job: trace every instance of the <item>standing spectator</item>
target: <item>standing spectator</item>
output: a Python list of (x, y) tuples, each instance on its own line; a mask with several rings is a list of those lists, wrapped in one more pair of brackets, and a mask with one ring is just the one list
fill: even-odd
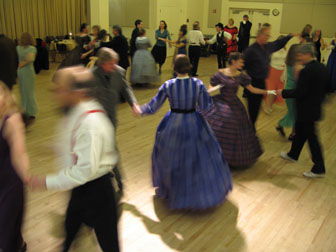
[(167, 29), (167, 25), (165, 21), (161, 20), (160, 22), (159, 29), (155, 31), (155, 37), (157, 41), (152, 50), (152, 54), (155, 60), (155, 62), (159, 64), (159, 74), (161, 74), (161, 69), (166, 59), (167, 51), (167, 45), (166, 47), (167, 42), (171, 41), (170, 33)]
[(316, 61), (314, 57), (314, 49), (312, 44), (305, 44), (298, 47), (297, 51), (298, 59), (305, 67), (300, 71), (296, 88), (289, 90), (279, 90), (278, 94), (283, 96), (283, 98), (295, 98), (296, 102), (296, 119), (295, 130), (296, 134), (294, 138), (290, 152), (281, 152), (281, 157), (287, 160), (296, 162), (306, 141), (308, 141), (314, 165), (310, 171), (302, 173), (304, 176), (313, 178), (322, 177), (325, 175), (325, 166), (320, 144), (316, 132), (316, 121), (320, 120), (321, 116), (321, 107), (325, 96), (329, 78), (326, 67), (321, 63)]
[(21, 105), (23, 109), (24, 116), (24, 120), (27, 126), (34, 120), (37, 113), (37, 106), (35, 94), (35, 77), (34, 62), (36, 55), (37, 49), (33, 46), (35, 45), (35, 41), (32, 36), (32, 35), (27, 32), (23, 32), (21, 36), (19, 43), (17, 47), (17, 52), (19, 57), (18, 76), (20, 87), (21, 101)]
[(21, 235), (21, 227), (23, 219), (24, 207), (24, 185), (30, 181), (29, 166), (29, 160), (25, 145), (25, 135), (24, 128), (21, 116), (10, 92), (6, 85), (0, 81), (0, 207), (0, 251), (7, 252), (24, 252), (28, 249)]
[(327, 68), (330, 75), (330, 87), (328, 91), (335, 92), (336, 90), (336, 32), (335, 34), (335, 39), (332, 40), (330, 44), (330, 49), (332, 49), (332, 51), (329, 56), (327, 64)]
[[(279, 39), (273, 42), (268, 42), (270, 35), (270, 28), (266, 26), (262, 26), (259, 30), (257, 34), (256, 42), (249, 47), (244, 53), (245, 57), (245, 68), (248, 74), (252, 79), (251, 84), (255, 87), (262, 89), (265, 89), (265, 80), (268, 76), (270, 65), (270, 57), (272, 53), (279, 50), (284, 47), (289, 40), (293, 37), (293, 35), (289, 35), (281, 39)], [(259, 112), (260, 107), (262, 100), (263, 95), (255, 94), (250, 93), (246, 88), (244, 91), (244, 97), (247, 97), (248, 101), (248, 111), (252, 124), (255, 125)]]
[(61, 191), (72, 190), (70, 199), (66, 213), (65, 227), (66, 235), (62, 252), (68, 252), (82, 224), (85, 224), (93, 228), (102, 251), (119, 252), (116, 205), (113, 188), (110, 177), (111, 169), (117, 164), (119, 157), (115, 142), (115, 130), (100, 104), (92, 98), (93, 80), (93, 73), (80, 66), (58, 70), (53, 77), (55, 84), (55, 95), (60, 105), (64, 108), (70, 109), (65, 119), (66, 124), (62, 132), (65, 141), (61, 150), (66, 156), (66, 167), (57, 174), (48, 174), (47, 176), (33, 177), (31, 183), (33, 190), (41, 189), (48, 190), (57, 190)]
[(227, 41), (231, 39), (233, 39), (232, 38), (231, 34), (225, 31), (224, 32), (224, 27), (222, 23), (218, 23), (217, 25), (216, 23), (216, 28), (217, 34), (212, 37), (212, 39), (208, 40), (207, 43), (210, 44), (216, 43), (217, 58), (218, 64), (218, 69), (224, 68), (226, 67), (227, 47)]
[(89, 30), (88, 24), (84, 23), (80, 25), (80, 35), (79, 33), (80, 41), (79, 39), (80, 43), (82, 49), (81, 56), (82, 63), (84, 66), (88, 64), (90, 60), (89, 58), (93, 51), (90, 46), (91, 39), (89, 35), (88, 36)]
[(238, 33), (238, 29), (235, 25), (234, 27), (234, 20), (231, 18), (230, 17), (228, 24), (224, 27), (224, 31), (225, 31), (231, 34), (232, 38), (227, 41), (227, 55), (230, 56), (228, 55), (232, 52), (236, 52), (237, 50), (237, 42), (236, 37)]
[(136, 40), (139, 35), (139, 30), (143, 28), (143, 21), (139, 19), (135, 21), (135, 27), (133, 31), (132, 32), (130, 43), (130, 53), (132, 60), (134, 55), (134, 54), (137, 49), (136, 46)]
[(1, 54), (0, 61), (0, 81), (3, 81), (11, 91), (13, 86), (14, 84), (15, 86), (17, 75), (18, 61), (18, 57), (15, 44), (13, 40), (10, 39), (2, 34), (0, 34), (0, 56)]
[(315, 46), (316, 52), (316, 57), (318, 62), (321, 62), (321, 50), (324, 50), (327, 46), (327, 45), (324, 41), (322, 37), (322, 32), (319, 28), (318, 30), (315, 30), (312, 35), (313, 42)]
[(238, 44), (238, 50), (239, 52), (243, 52), (249, 45), (250, 36), (250, 32), (252, 25), (252, 24), (249, 20), (248, 14), (243, 16), (243, 21), (240, 22), (240, 24), (238, 36), (239, 39)]
[(205, 43), (204, 38), (202, 32), (198, 29), (200, 29), (198, 20), (197, 22), (196, 20), (193, 25), (193, 30), (189, 31), (188, 36), (187, 34), (187, 39), (189, 43), (189, 55), (190, 63), (192, 64), (192, 68), (191, 72), (192, 76), (198, 76), (197, 73), (198, 66), (201, 50), (201, 45), (205, 45)]

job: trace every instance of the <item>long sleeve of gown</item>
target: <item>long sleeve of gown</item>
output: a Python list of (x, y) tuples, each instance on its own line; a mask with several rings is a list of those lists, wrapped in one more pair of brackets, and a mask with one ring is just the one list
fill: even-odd
[(202, 84), (200, 86), (200, 90), (198, 98), (198, 110), (205, 111), (211, 108), (213, 104), (212, 98), (211, 97), (207, 91), (205, 87), (202, 82)]
[(165, 101), (167, 97), (167, 92), (166, 94), (165, 85), (167, 84), (163, 84), (160, 88), (157, 94), (149, 103), (144, 105), (141, 107), (142, 113), (142, 115), (149, 114), (153, 114), (162, 106)]

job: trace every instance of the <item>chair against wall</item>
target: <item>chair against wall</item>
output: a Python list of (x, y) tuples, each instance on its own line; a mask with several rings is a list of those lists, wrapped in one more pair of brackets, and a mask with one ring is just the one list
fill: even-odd
[(63, 61), (67, 54), (67, 49), (66, 44), (58, 43), (56, 43), (56, 58), (58, 54), (61, 58), (61, 61)]

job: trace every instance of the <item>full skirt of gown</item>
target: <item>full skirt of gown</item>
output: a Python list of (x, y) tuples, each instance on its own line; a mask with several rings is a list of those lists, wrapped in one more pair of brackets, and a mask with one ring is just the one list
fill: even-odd
[(239, 167), (247, 166), (253, 164), (263, 152), (259, 141), (256, 135), (252, 124), (249, 119), (244, 106), (238, 98), (234, 99), (230, 103), (225, 100), (221, 94), (213, 96), (214, 105), (212, 109), (204, 114), (205, 117), (213, 130), (222, 149), (226, 159), (230, 166)]
[(202, 115), (197, 112), (187, 113), (176, 113), (169, 111), (158, 126), (152, 157), (152, 168), (153, 184), (157, 189), (157, 196), (168, 200), (170, 208), (175, 209), (205, 209), (215, 206), (224, 201), (228, 192), (232, 190), (232, 184), (230, 170), (219, 145), (212, 131)]

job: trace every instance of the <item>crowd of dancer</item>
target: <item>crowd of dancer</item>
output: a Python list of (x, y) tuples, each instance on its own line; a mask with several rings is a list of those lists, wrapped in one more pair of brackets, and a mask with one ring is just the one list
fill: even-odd
[[(161, 85), (155, 97), (148, 103), (140, 106), (126, 80), (126, 72), (129, 65), (127, 54), (128, 45), (120, 27), (113, 26), (114, 37), (106, 41), (108, 34), (97, 26), (93, 27), (94, 40), (89, 37), (87, 24), (82, 25), (80, 34), (76, 40), (78, 45), (55, 73), (52, 78), (55, 97), (64, 115), (61, 126), (63, 143), (60, 150), (66, 161), (66, 166), (59, 173), (40, 176), (31, 175), (29, 169), (29, 159), (25, 145), (25, 135), (22, 117), (8, 87), (13, 84), (13, 78), (0, 78), (0, 251), (26, 251), (27, 246), (21, 235), (24, 204), (24, 185), (28, 185), (34, 190), (72, 190), (66, 214), (65, 227), (66, 235), (62, 251), (68, 251), (82, 223), (93, 228), (103, 251), (119, 251), (116, 188), (122, 194), (123, 186), (118, 168), (119, 156), (116, 140), (117, 116), (116, 110), (121, 98), (128, 102), (135, 116), (143, 116), (156, 113), (168, 98), (171, 107), (158, 126), (152, 155), (152, 179), (158, 197), (166, 201), (171, 209), (188, 209), (201, 210), (214, 207), (224, 202), (233, 185), (230, 168), (247, 167), (255, 163), (263, 152), (255, 127), (263, 97), (270, 99), (268, 111), (270, 113), (272, 103), (278, 99), (286, 99), (288, 112), (276, 128), (284, 136), (284, 127), (292, 127), (290, 152), (281, 152), (280, 157), (296, 163), (307, 140), (312, 154), (313, 168), (302, 175), (311, 178), (323, 177), (326, 172), (321, 148), (315, 129), (315, 122), (321, 119), (322, 104), (326, 93), (334, 88), (336, 57), (335, 48), (331, 54), (328, 63), (328, 69), (320, 62), (314, 43), (318, 41), (326, 46), (321, 37), (321, 30), (310, 37), (309, 28), (298, 34), (290, 34), (269, 43), (271, 27), (266, 23), (259, 29), (255, 43), (248, 47), (247, 37), (252, 24), (245, 15), (239, 30), (233, 26), (233, 19), (225, 27), (220, 23), (216, 24), (217, 33), (211, 40), (205, 41), (199, 29), (199, 23), (195, 22), (192, 31), (187, 32), (186, 25), (181, 26), (178, 40), (171, 41), (166, 22), (162, 21), (156, 33), (156, 42), (151, 53), (147, 50), (151, 45), (141, 20), (136, 21), (130, 45), (132, 59), (130, 80), (134, 83), (157, 82), (166, 57), (167, 44), (175, 46), (177, 52), (173, 62), (174, 77)], [(200, 44), (217, 43), (218, 70), (211, 78), (209, 89), (197, 77)], [(35, 58), (30, 35), (24, 33), (17, 49), (19, 64), (18, 74), (21, 85), (35, 78), (31, 65)], [(29, 99), (33, 99), (29, 105), (22, 104), (25, 113), (34, 117), (37, 109), (33, 106), (35, 95), (29, 95)], [(236, 95), (239, 85), (244, 88), (248, 104), (248, 111)], [(88, 65), (91, 53), (97, 57), (95, 66), (91, 69), (71, 65), (80, 63)], [(293, 36), (299, 36), (302, 43), (292, 45), (287, 52), (281, 51)], [(286, 87), (276, 84), (271, 80), (281, 78), (282, 74), (286, 80)], [(112, 187), (111, 176), (116, 179), (118, 188)], [(216, 96), (209, 95), (216, 90), (221, 91)], [(189, 59), (186, 49), (189, 42)], [(159, 63), (159, 73), (155, 68)]]

